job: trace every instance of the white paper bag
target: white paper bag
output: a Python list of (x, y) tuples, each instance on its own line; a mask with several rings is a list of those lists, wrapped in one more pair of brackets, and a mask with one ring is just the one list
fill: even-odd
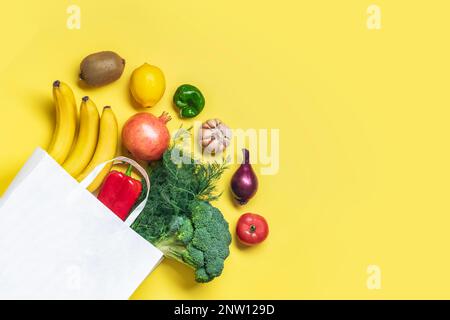
[[(127, 299), (162, 259), (162, 253), (130, 228), (128, 219), (126, 224), (121, 220), (73, 178), (42, 149), (38, 148), (16, 177), (0, 201), (0, 299)], [(136, 211), (131, 219), (136, 219)]]

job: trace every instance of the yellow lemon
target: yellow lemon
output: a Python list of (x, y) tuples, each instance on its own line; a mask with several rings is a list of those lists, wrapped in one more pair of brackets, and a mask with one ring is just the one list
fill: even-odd
[(134, 70), (131, 76), (130, 85), (130, 90), (134, 98), (141, 106), (146, 107), (151, 107), (155, 105), (162, 97), (164, 93), (165, 89), (165, 78), (163, 72), (158, 67), (151, 65), (145, 62), (143, 65)]

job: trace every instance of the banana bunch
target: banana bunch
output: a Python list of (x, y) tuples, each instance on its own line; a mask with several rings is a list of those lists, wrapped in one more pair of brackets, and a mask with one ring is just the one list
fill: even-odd
[[(98, 165), (115, 157), (118, 143), (118, 126), (116, 118), (110, 106), (104, 107), (101, 117), (96, 106), (92, 100), (87, 96), (82, 98), (80, 109), (79, 122), (78, 119), (78, 112), (74, 95), (72, 89), (66, 84), (60, 81), (53, 82), (53, 95), (56, 108), (56, 125), (51, 143), (48, 149), (48, 153), (70, 174), (80, 182)], [(102, 182), (111, 169), (112, 164), (106, 166), (88, 188), (89, 191), (93, 192), (99, 188)]]

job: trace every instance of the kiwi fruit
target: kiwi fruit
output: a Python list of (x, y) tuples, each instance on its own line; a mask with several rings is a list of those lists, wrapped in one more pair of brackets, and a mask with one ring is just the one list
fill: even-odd
[(123, 72), (125, 65), (125, 60), (116, 53), (111, 51), (103, 51), (87, 55), (82, 61), (80, 65), (80, 79), (84, 81), (87, 85), (95, 87), (102, 86), (113, 82), (120, 78)]

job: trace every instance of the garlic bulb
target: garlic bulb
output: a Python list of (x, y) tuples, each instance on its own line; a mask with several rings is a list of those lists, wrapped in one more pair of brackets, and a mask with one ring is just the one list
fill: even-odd
[(231, 141), (232, 133), (230, 128), (224, 124), (221, 120), (217, 119), (210, 119), (203, 123), (200, 129), (200, 142), (205, 152), (212, 155), (221, 153), (228, 147)]

